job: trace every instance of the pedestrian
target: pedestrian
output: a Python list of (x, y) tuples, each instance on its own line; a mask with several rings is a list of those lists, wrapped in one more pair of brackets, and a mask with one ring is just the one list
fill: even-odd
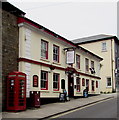
[(66, 89), (63, 90), (64, 96), (65, 101), (67, 101), (67, 93)]

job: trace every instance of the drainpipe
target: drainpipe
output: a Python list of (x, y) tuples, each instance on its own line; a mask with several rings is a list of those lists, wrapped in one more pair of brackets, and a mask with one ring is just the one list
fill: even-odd
[(114, 79), (113, 68), (113, 56), (112, 43), (112, 38), (111, 40), (111, 61), (112, 73), (112, 93), (114, 90), (114, 80), (113, 77)]

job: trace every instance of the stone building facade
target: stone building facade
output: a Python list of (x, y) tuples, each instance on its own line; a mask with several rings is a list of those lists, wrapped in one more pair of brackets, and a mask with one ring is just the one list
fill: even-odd
[(17, 23), (17, 17), (26, 14), (20, 10), (9, 3), (7, 2), (3, 2), (2, 5), (2, 101), (4, 101), (3, 104), (3, 108), (5, 108), (6, 99), (5, 95), (6, 97), (6, 82), (7, 78), (6, 80), (8, 73), (9, 73), (13, 71), (17, 71), (18, 69), (18, 65), (17, 60), (19, 52), (19, 31)]

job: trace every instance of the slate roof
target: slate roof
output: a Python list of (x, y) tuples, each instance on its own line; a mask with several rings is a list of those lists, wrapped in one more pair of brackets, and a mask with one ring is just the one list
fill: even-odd
[(74, 42), (72, 43), (79, 44), (87, 43), (99, 41), (101, 40), (112, 39), (114, 39), (112, 38), (117, 39), (117, 37), (115, 36), (102, 34), (98, 34), (100, 35), (91, 36), (77, 39), (71, 41)]

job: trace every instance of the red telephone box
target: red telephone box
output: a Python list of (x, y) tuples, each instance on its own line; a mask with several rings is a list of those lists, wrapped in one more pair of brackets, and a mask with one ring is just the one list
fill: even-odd
[(21, 72), (11, 72), (13, 73), (9, 73), (7, 80), (7, 110), (10, 111), (16, 111), (25, 110), (26, 108), (26, 74)]

